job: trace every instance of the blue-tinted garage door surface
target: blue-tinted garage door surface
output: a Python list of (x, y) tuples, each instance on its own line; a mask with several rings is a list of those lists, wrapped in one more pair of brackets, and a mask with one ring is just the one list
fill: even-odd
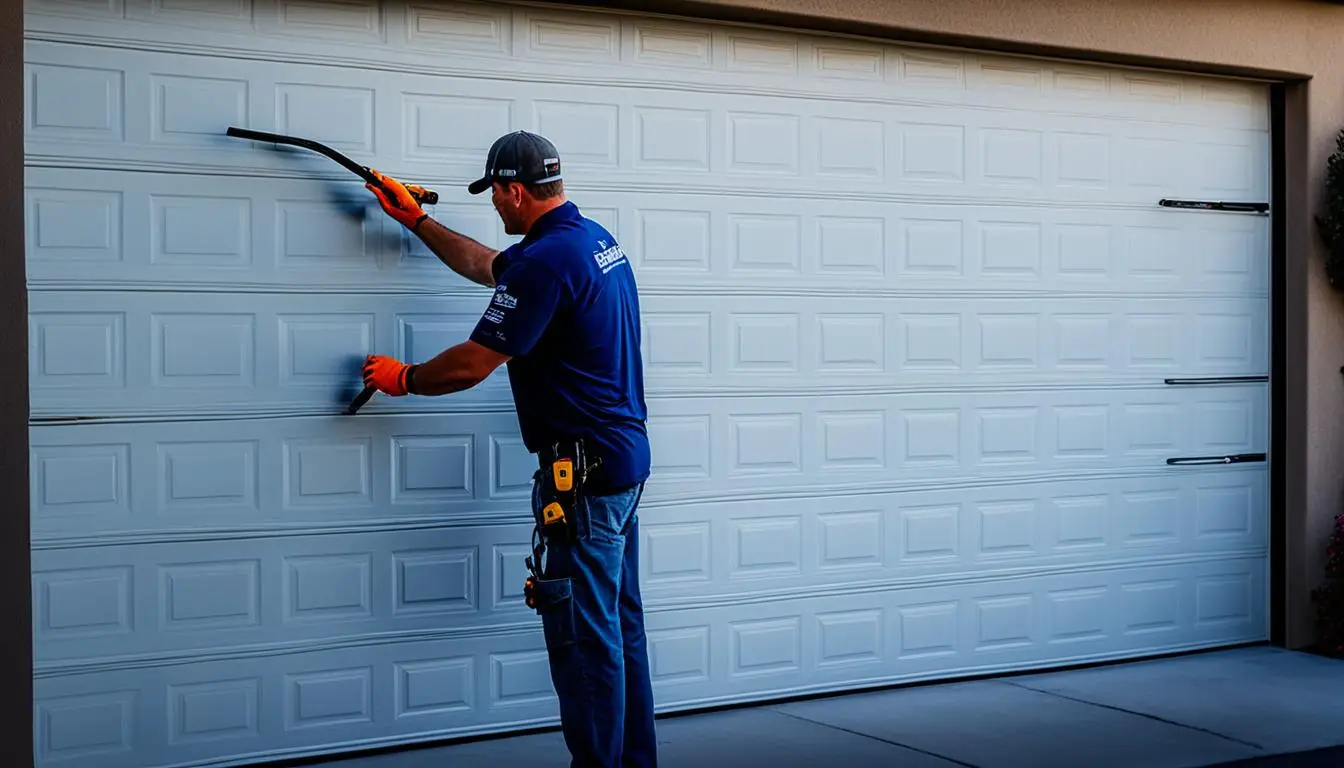
[(1264, 200), (1269, 179), (1267, 88), (1254, 84), (668, 19), (520, 5), (358, 0), (29, 0), (25, 79), (37, 763), (45, 768), (148, 768), (231, 763), (555, 722), (556, 711), (538, 619), (522, 603), (531, 460), (521, 446), (503, 372), (459, 397), (374, 400), (358, 417), (341, 416), (367, 352), (421, 361), (463, 338), (489, 301), (387, 221), (359, 181), (322, 157), (225, 137), (230, 124), (324, 140), (372, 166), (441, 191), (438, 218), (496, 247), (508, 242), (487, 201), (465, 195), (496, 135), (521, 127), (544, 132), (560, 146), (573, 199), (620, 237), (641, 283), (655, 472), (646, 497), (640, 545), (658, 706), (665, 710), (973, 671), (1007, 670), (1265, 638), (1266, 464), (1167, 465), (1167, 460), (1267, 450), (1267, 385), (1169, 385), (1167, 377), (1261, 376), (1268, 370), (1268, 218), (1159, 208), (1159, 198)]

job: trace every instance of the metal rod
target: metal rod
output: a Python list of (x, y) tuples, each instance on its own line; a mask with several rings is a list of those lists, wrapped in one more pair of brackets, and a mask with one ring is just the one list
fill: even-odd
[(1222, 456), (1168, 458), (1165, 462), (1169, 465), (1191, 465), (1224, 464), (1262, 462), (1266, 460), (1266, 453), (1247, 453)]
[(1239, 212), (1266, 213), (1269, 209), (1269, 203), (1245, 202), (1206, 201), (1171, 199), (1160, 199), (1159, 205), (1165, 207), (1183, 209)]
[(1248, 375), (1246, 376), (1206, 377), (1172, 378), (1165, 379), (1164, 383), (1170, 385), (1199, 385), (1206, 384), (1241, 383), (1268, 382), (1268, 375)]
[[(350, 171), (366, 182), (379, 187), (384, 185), (371, 172), (369, 168), (354, 161), (342, 153), (320, 142), (305, 138), (231, 126), (226, 131), (227, 136), (255, 141), (291, 145), (307, 149), (323, 155)], [(365, 387), (352, 401), (344, 412), (348, 415), (353, 415), (373, 397), (377, 390), (372, 387)], [(414, 187), (410, 189), (412, 196), (422, 203), (435, 204), (439, 201), (438, 192)]]

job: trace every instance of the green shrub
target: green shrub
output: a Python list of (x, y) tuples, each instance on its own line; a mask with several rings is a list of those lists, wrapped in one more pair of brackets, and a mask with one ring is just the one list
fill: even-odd
[(1328, 160), (1325, 179), (1324, 200), (1325, 213), (1316, 217), (1319, 232), (1326, 247), (1325, 272), (1332, 286), (1336, 288), (1344, 288), (1344, 129), (1336, 136), (1336, 150)]
[(1326, 546), (1326, 562), (1324, 583), (1312, 592), (1311, 598), (1316, 608), (1318, 635), (1317, 648), (1321, 654), (1344, 658), (1344, 513), (1335, 518), (1334, 528)]

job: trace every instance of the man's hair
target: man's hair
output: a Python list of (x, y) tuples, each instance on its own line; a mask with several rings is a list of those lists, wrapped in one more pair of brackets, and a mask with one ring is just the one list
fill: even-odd
[(542, 184), (498, 180), (494, 183), (502, 185), (506, 189), (515, 184), (522, 186), (529, 196), (537, 200), (545, 200), (560, 196), (564, 193), (563, 180), (558, 180)]
[(541, 200), (551, 199), (564, 193), (563, 180), (557, 180), (555, 181), (542, 184), (524, 184), (526, 190), (534, 199)]

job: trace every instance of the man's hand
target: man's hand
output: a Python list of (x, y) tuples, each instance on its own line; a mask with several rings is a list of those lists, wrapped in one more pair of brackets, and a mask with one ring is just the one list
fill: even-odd
[(407, 185), (374, 169), (368, 169), (379, 183), (366, 183), (365, 187), (373, 193), (386, 213), (415, 234), (446, 265), (460, 275), (478, 284), (493, 287), (494, 279), (491, 265), (498, 252), (467, 236), (454, 232), (428, 216), (417, 201), (414, 193), (423, 192), (423, 188), (415, 185)]
[(412, 366), (403, 363), (393, 358), (379, 355), (369, 355), (363, 368), (363, 380), (366, 387), (374, 387), (379, 391), (391, 396), (404, 396), (408, 394), (409, 377)]
[(365, 185), (375, 196), (386, 213), (407, 228), (414, 230), (418, 224), (428, 217), (407, 186), (393, 178), (382, 174), (376, 170), (370, 169), (370, 173), (380, 182), (381, 186), (370, 183)]

